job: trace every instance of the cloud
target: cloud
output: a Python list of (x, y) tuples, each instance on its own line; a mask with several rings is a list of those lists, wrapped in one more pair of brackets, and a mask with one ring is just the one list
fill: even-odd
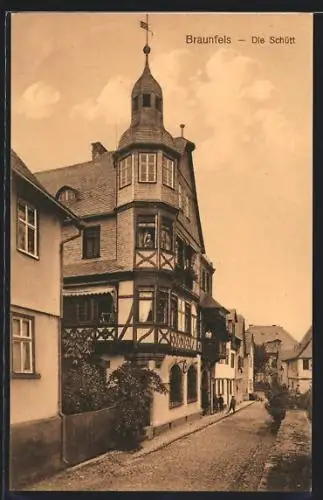
[(59, 101), (61, 97), (58, 90), (42, 81), (38, 81), (27, 88), (17, 102), (15, 108), (16, 112), (23, 115), (27, 118), (37, 120), (50, 117), (52, 115), (55, 106)]
[(70, 114), (71, 118), (76, 118), (81, 117), (89, 121), (95, 120), (99, 118), (104, 119), (107, 124), (115, 125), (117, 121), (120, 124), (129, 122), (130, 116), (130, 93), (133, 82), (120, 76), (115, 77), (110, 79), (104, 87), (97, 98), (87, 100), (74, 106), (71, 110)]

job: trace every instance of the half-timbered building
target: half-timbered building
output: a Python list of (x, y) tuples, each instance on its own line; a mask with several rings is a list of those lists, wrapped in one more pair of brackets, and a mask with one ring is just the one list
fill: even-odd
[[(162, 89), (151, 73), (149, 65), (149, 48), (147, 44), (144, 49), (145, 63), (143, 73), (133, 87), (131, 95), (131, 123), (122, 135), (116, 151), (109, 151), (100, 143), (92, 143), (92, 160), (84, 163), (37, 173), (39, 180), (60, 200), (75, 212), (86, 226), (82, 239), (75, 239), (66, 245), (64, 253), (64, 327), (67, 334), (75, 329), (83, 331), (84, 336), (95, 336), (97, 354), (101, 362), (105, 362), (108, 374), (127, 360), (134, 360), (157, 371), (169, 388), (168, 395), (155, 395), (148, 424), (155, 428), (169, 427), (170, 422), (198, 418), (201, 413), (201, 381), (202, 367), (209, 381), (211, 367), (223, 354), (223, 343), (228, 337), (224, 310), (212, 297), (212, 277), (215, 269), (206, 257), (199, 211), (193, 164), (194, 144), (183, 136), (174, 138), (164, 127)], [(70, 236), (73, 230), (66, 225), (66, 233)]]

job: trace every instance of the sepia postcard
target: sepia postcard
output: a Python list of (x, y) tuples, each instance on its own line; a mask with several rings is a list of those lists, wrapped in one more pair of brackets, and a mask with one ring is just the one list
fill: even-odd
[(311, 491), (312, 359), (312, 177), (313, 15), (308, 13), (117, 13), (19, 12), (11, 14), (11, 133), (10, 156), (11, 187), (10, 405), (10, 491), (277, 491)]

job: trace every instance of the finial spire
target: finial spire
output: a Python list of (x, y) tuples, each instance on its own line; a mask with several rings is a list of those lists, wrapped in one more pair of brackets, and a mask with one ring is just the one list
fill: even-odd
[(185, 124), (180, 124), (181, 132), (181, 137), (184, 137), (184, 132)]
[(149, 43), (148, 36), (148, 31), (153, 37), (153, 33), (149, 27), (149, 15), (147, 12), (146, 17), (146, 21), (140, 21), (140, 27), (144, 29), (146, 32), (146, 42), (143, 51), (146, 57), (146, 66), (148, 66), (148, 56), (151, 50), (148, 41)]

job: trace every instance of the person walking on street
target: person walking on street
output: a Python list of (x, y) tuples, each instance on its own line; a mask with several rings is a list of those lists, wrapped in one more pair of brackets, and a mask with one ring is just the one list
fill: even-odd
[(233, 413), (235, 412), (236, 404), (236, 400), (234, 394), (231, 399), (230, 406), (229, 404), (228, 414), (232, 409)]

